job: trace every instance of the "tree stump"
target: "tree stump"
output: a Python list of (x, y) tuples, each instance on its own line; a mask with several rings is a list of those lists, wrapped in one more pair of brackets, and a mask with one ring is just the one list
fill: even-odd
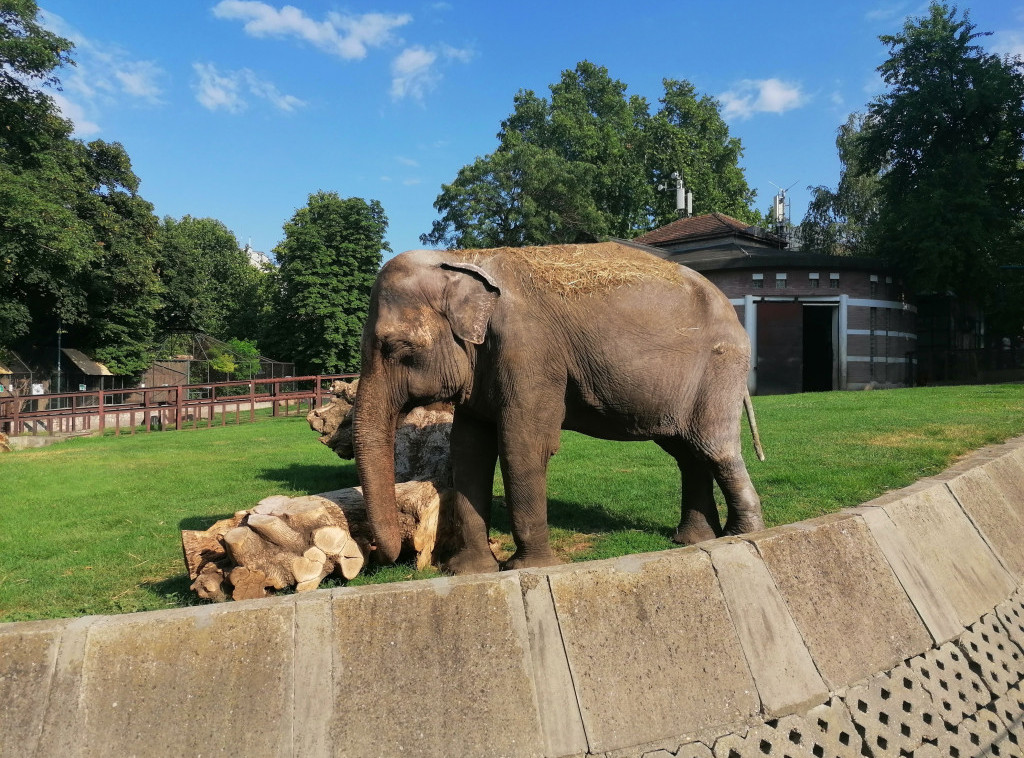
[[(301, 497), (271, 496), (249, 510), (240, 511), (203, 531), (183, 530), (182, 543), (192, 587), (202, 598), (215, 600), (260, 598), (290, 586), (301, 592), (316, 588), (329, 575), (352, 580), (373, 556), (374, 544), (360, 487)], [(439, 405), (415, 409), (401, 418), (396, 434), (396, 496), (404, 551), (415, 553), (417, 570), (437, 562), (452, 550), (455, 530), (451, 521), (451, 472), (449, 439), (453, 414), (451, 405)], [(351, 417), (356, 383), (336, 382), (332, 385), (333, 403), (308, 413), (307, 420), (323, 442), (343, 458), (353, 458)]]

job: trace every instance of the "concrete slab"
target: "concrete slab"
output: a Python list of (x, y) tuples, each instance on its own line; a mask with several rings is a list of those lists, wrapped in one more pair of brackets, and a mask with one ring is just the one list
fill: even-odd
[(293, 609), (292, 598), (267, 601), (249, 601), (173, 611), (103, 618), (89, 628), (82, 662), (80, 708), (83, 716), (78, 738), (81, 756), (142, 755), (281, 755), (291, 752), (292, 639)]
[(335, 755), (424, 756), (541, 756), (545, 751), (533, 682), (527, 625), (517, 572), (505, 575), (439, 579), (420, 582), (336, 590), (333, 597), (334, 715), (330, 727), (330, 741)]
[(334, 716), (333, 680), (334, 662), (332, 594), (324, 589), (295, 595), (293, 655), (294, 682), (292, 704), (292, 755), (298, 758), (327, 756), (331, 754), (329, 728)]
[(42, 729), (43, 720), (57, 659), (60, 637), (67, 622), (39, 622), (11, 625), (0, 625), (0, 735), (0, 756), (33, 755)]
[(1024, 578), (1024, 550), (1020, 550), (1024, 542), (1024, 502), (1013, 506), (1002, 493), (1013, 490), (1009, 482), (1003, 479), (1005, 488), (998, 485), (995, 480), (1006, 473), (1008, 466), (999, 466), (993, 465), (977, 467), (948, 481), (948, 487), (1002, 563), (1018, 583)]
[(546, 756), (561, 756), (588, 753), (588, 744), (551, 593), (546, 574), (523, 570), (520, 575), (537, 698), (545, 741)]
[(85, 745), (82, 736), (84, 727), (85, 711), (80, 705), (82, 698), (82, 670), (89, 630), (96, 623), (100, 622), (102, 618), (93, 616), (74, 619), (67, 622), (62, 632), (41, 731), (35, 754), (39, 756), (60, 756), (64, 758), (76, 758), (84, 754)]
[(931, 637), (862, 519), (857, 515), (838, 514), (804, 522), (797, 528), (768, 530), (748, 537), (760, 553), (792, 615), (825, 682), (833, 691), (895, 666), (900, 662), (929, 648)]
[(937, 485), (882, 506), (896, 528), (913, 548), (922, 573), (930, 574), (937, 586), (941, 588), (954, 610), (961, 625), (967, 627), (1010, 595), (1016, 584), (987, 545), (946, 486)]
[(768, 570), (752, 545), (737, 539), (724, 539), (706, 543), (701, 546), (710, 556), (762, 702), (762, 708), (766, 718), (785, 716), (825, 702), (829, 693)]
[(696, 547), (640, 556), (633, 556), (549, 573), (549, 580), (592, 754), (700, 731), (719, 723), (739, 722), (752, 717), (760, 708), (756, 690), (708, 555)]
[(1024, 511), (1024, 446), (997, 458), (982, 467), (991, 478), (996, 487), (1010, 506), (1019, 513)]
[(908, 540), (894, 524), (883, 508), (865, 506), (848, 511), (860, 515), (864, 520), (900, 582), (928, 629), (936, 645), (940, 645), (963, 633), (965, 627), (960, 623), (958, 615), (937, 578), (922, 566), (916, 552)]

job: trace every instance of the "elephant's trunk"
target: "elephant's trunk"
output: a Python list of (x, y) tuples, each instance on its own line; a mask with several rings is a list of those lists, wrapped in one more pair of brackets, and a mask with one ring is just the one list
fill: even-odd
[(355, 402), (353, 425), (355, 456), (369, 522), (373, 532), (378, 556), (382, 562), (391, 563), (397, 559), (402, 547), (395, 496), (395, 464), (394, 457), (395, 433), (400, 406), (386, 390), (386, 381), (379, 374), (361, 378)]

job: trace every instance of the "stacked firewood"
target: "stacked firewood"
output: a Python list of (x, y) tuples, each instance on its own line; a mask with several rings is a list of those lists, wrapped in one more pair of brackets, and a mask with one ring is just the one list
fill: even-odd
[[(252, 509), (240, 511), (203, 531), (183, 530), (182, 543), (192, 587), (201, 597), (213, 600), (258, 598), (292, 586), (299, 592), (314, 589), (329, 575), (352, 580), (373, 557), (374, 546), (360, 487), (301, 497), (274, 496), (264, 499)], [(451, 490), (449, 438), (453, 414), (450, 406), (414, 409), (401, 420), (396, 435), (396, 498), (405, 549), (415, 553), (417, 569), (427, 567), (450, 549), (453, 530), (449, 522)], [(356, 383), (335, 382), (332, 388), (335, 399), (331, 404), (313, 411), (306, 417), (313, 429), (321, 433), (321, 441), (343, 458), (353, 458), (351, 417)]]

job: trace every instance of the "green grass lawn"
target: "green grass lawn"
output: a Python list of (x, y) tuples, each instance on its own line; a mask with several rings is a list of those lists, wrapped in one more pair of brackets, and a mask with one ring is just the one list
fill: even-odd
[[(180, 548), (180, 529), (200, 529), (271, 494), (304, 495), (357, 484), (354, 464), (336, 457), (298, 417), (192, 432), (167, 432), (129, 437), (80, 438), (42, 449), (0, 455), (0, 621), (151, 610), (197, 602), (189, 590)], [(854, 505), (943, 469), (958, 455), (1024, 433), (1024, 384), (758, 397), (754, 400), (767, 460), (756, 462), (745, 434), (748, 468), (764, 503), (766, 523), (773, 525), (804, 519)], [(560, 453), (552, 460), (549, 477), (549, 517), (556, 551), (572, 561), (673, 547), (670, 537), (678, 518), (680, 481), (674, 462), (652, 443), (610, 443), (566, 432)], [(387, 581), (431, 575), (398, 565), (358, 578), (355, 583)], [(494, 535), (510, 548), (499, 477), (495, 489)]]

